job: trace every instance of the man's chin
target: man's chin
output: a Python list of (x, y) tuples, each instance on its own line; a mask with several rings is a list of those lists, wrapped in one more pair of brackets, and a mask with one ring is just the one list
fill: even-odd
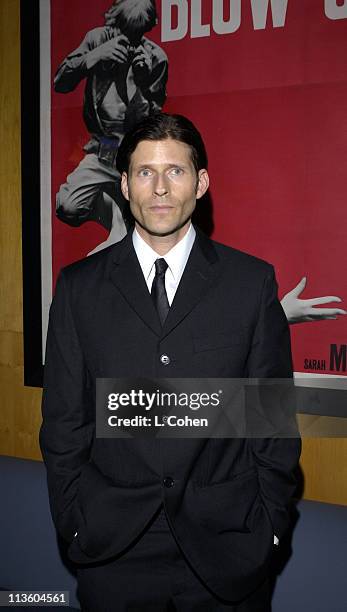
[(153, 226), (151, 225), (147, 225), (137, 222), (138, 225), (151, 236), (162, 237), (168, 236), (174, 234), (180, 230), (186, 225), (188, 229), (190, 221), (190, 217), (179, 224), (165, 225), (165, 224)]

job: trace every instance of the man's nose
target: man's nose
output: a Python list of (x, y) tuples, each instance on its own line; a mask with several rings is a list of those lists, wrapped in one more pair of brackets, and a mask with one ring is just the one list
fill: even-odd
[(158, 174), (156, 177), (154, 185), (154, 194), (161, 197), (166, 195), (168, 192), (168, 181), (167, 177), (163, 174)]

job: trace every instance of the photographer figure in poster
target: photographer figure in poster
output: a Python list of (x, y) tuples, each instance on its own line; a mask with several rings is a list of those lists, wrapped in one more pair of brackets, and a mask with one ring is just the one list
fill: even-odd
[(79, 226), (88, 220), (97, 221), (110, 232), (108, 239), (96, 247), (95, 251), (121, 239), (127, 232), (127, 210), (120, 188), (120, 177), (115, 165), (115, 160), (119, 145), (125, 133), (143, 117), (161, 109), (166, 97), (166, 86), (168, 75), (168, 62), (166, 54), (158, 45), (144, 36), (157, 24), (156, 0), (116, 0), (105, 14), (105, 26), (88, 31), (79, 47), (68, 55), (59, 67), (54, 80), (55, 92), (68, 93), (74, 90), (82, 80), (86, 78), (83, 112), (84, 121), (92, 139), (83, 147), (86, 154), (80, 163), (61, 186), (56, 198), (56, 214), (59, 219), (72, 226)]

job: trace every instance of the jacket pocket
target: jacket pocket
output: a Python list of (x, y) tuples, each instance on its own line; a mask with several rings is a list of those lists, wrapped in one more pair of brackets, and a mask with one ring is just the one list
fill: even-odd
[(193, 337), (194, 351), (197, 352), (206, 351), (216, 349), (232, 347), (236, 345), (243, 344), (244, 340), (244, 336), (242, 332), (233, 331), (231, 332), (225, 332), (212, 334), (199, 337)]
[(232, 531), (246, 533), (252, 531), (254, 517), (257, 505), (261, 503), (259, 492), (259, 484), (256, 468), (251, 468), (229, 480), (197, 488), (196, 493), (197, 504), (201, 521), (206, 526), (218, 533), (222, 533), (226, 531)]

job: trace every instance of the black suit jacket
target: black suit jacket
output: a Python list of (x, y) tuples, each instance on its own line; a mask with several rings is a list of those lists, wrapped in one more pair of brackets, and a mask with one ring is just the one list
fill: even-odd
[[(52, 515), (58, 531), (70, 542), (69, 555), (74, 562), (91, 563), (106, 560), (122, 552), (140, 534), (163, 501), (175, 538), (194, 568), (216, 595), (233, 600), (244, 598), (265, 576), (272, 552), (274, 532), (280, 539), (288, 526), (288, 504), (295, 488), (294, 470), (299, 460), (300, 443), (298, 439), (161, 439), (148, 438), (126, 439), (100, 439), (95, 437), (95, 378), (100, 377), (236, 377), (292, 377), (289, 331), (285, 316), (277, 297), (277, 287), (272, 266), (263, 261), (210, 240), (198, 230), (196, 239), (165, 324), (161, 327), (133, 247), (131, 232), (121, 242), (62, 269), (51, 308), (47, 341), (43, 404), (43, 423), (40, 435), (41, 448), (47, 468)], [(173, 478), (174, 486), (165, 487), (165, 476)], [(167, 366), (159, 359), (163, 353), (171, 358)]]

